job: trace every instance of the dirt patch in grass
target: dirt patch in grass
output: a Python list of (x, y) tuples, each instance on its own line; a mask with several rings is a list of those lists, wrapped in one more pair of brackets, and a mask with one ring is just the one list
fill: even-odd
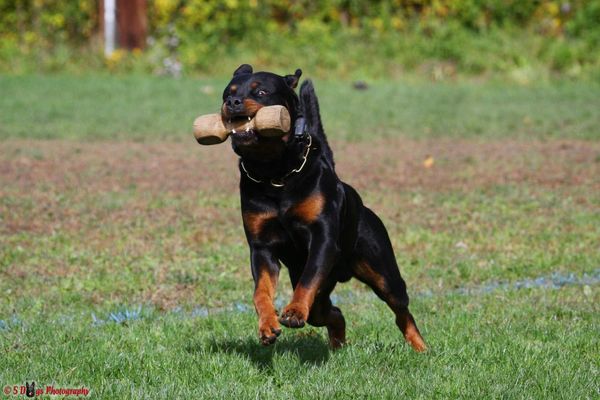
[[(527, 183), (552, 187), (559, 186), (588, 185), (600, 188), (600, 143), (574, 140), (530, 141), (489, 141), (441, 139), (435, 140), (413, 140), (404, 138), (355, 143), (333, 142), (338, 172), (342, 178), (359, 189), (376, 190), (412, 189), (441, 190), (481, 187), (514, 183)], [(4, 188), (9, 187), (29, 192), (74, 189), (85, 192), (135, 190), (154, 192), (216, 191), (229, 193), (237, 191), (238, 175), (236, 159), (228, 143), (219, 146), (203, 147), (199, 145), (168, 142), (158, 143), (110, 142), (88, 143), (65, 141), (7, 141), (0, 143), (0, 182)], [(433, 162), (429, 168), (425, 166), (428, 156)]]
[(0, 158), (0, 181), (13, 184), (22, 189), (30, 189), (34, 187), (51, 187), (59, 190), (75, 188), (82, 191), (119, 191), (133, 188), (142, 191), (178, 192), (190, 190), (232, 190), (235, 186), (235, 156), (222, 147), (204, 148), (194, 144), (168, 143), (101, 142), (89, 143), (62, 141), (11, 141), (0, 144), (2, 151)]
[[(125, 142), (86, 142), (30, 140), (8, 140), (0, 143), (0, 208), (5, 232), (47, 232), (51, 230), (74, 231), (98, 225), (125, 226), (137, 220), (152, 220), (167, 227), (172, 221), (187, 213), (190, 219), (230, 222), (239, 219), (238, 210), (224, 212), (210, 204), (199, 205), (198, 198), (210, 195), (237, 196), (238, 179), (237, 159), (228, 143), (218, 146), (204, 147), (191, 143), (157, 142), (147, 143)], [(586, 141), (566, 140), (543, 141), (416, 140), (398, 138), (367, 143), (333, 142), (339, 176), (363, 193), (400, 193), (404, 191), (419, 190), (430, 192), (473, 190), (509, 184), (526, 184), (530, 187), (559, 188), (568, 189), (579, 185), (591, 189), (600, 188), (600, 143)], [(589, 200), (585, 195), (575, 200), (585, 205)], [(156, 199), (169, 200), (169, 204), (152, 204)], [(200, 230), (191, 240), (196, 241), (204, 231)]]
[[(0, 262), (12, 266), (1, 272), (16, 296), (29, 290), (26, 282), (32, 279), (62, 281), (67, 278), (90, 281), (86, 296), (95, 304), (108, 297), (134, 299), (168, 309), (182, 303), (207, 304), (224, 300), (214, 292), (222, 290), (236, 294), (241, 282), (250, 286), (246, 248), (239, 211), (237, 159), (228, 144), (210, 147), (172, 142), (92, 142), (23, 140), (0, 141), (0, 249)], [(592, 248), (587, 245), (594, 231), (577, 221), (572, 202), (562, 206), (544, 202), (548, 192), (560, 200), (568, 197), (588, 213), (599, 205), (600, 142), (565, 140), (540, 141), (421, 140), (397, 139), (355, 143), (339, 141), (332, 143), (340, 176), (359, 190), (386, 223), (396, 249), (406, 263), (416, 261), (409, 276), (420, 278), (428, 288), (435, 279), (462, 283), (462, 279), (488, 279), (494, 267), (473, 267), (496, 257), (499, 263), (507, 260), (497, 255), (513, 254), (523, 265), (532, 249), (552, 249), (557, 254), (562, 252), (567, 239), (583, 244), (581, 255), (591, 259)], [(501, 198), (497, 214), (492, 203), (485, 212), (473, 213), (481, 201), (471, 198), (443, 206), (436, 199), (488, 189), (483, 200)], [(459, 231), (472, 251), (483, 256), (472, 261), (446, 236)], [(513, 215), (507, 211), (538, 189), (541, 204), (518, 208)], [(527, 187), (515, 199), (494, 189), (508, 185)], [(510, 235), (535, 236), (535, 242), (511, 241)], [(471, 274), (462, 278), (458, 269), (463, 263)], [(105, 292), (95, 287), (96, 280), (110, 286)], [(557, 256), (562, 265), (580, 261)], [(175, 266), (182, 274), (169, 273)], [(488, 237), (486, 229), (497, 230)], [(422, 269), (418, 260), (427, 260)], [(527, 225), (518, 225), (528, 217)]]
[(497, 141), (453, 140), (446, 139), (418, 141), (396, 139), (391, 141), (379, 141), (371, 144), (338, 143), (336, 152), (340, 176), (360, 188), (380, 190), (399, 189), (449, 190), (483, 188), (499, 185), (524, 183), (532, 185), (549, 187), (581, 185), (600, 185), (598, 174), (600, 170), (600, 144), (580, 141)]

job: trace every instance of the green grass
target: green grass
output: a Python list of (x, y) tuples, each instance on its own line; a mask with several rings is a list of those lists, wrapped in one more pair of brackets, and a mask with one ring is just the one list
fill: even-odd
[[(237, 195), (214, 194), (198, 192), (182, 199), (180, 194), (155, 194), (149, 196), (138, 190), (83, 195), (75, 189), (60, 193), (60, 199), (48, 199), (46, 205), (37, 205), (37, 195), (4, 195), (0, 207), (4, 220), (34, 220), (51, 231), (44, 233), (20, 231), (1, 235), (0, 266), (7, 276), (0, 283), (0, 313), (10, 315), (12, 309), (55, 313), (65, 307), (76, 312), (92, 309), (99, 304), (116, 308), (123, 304), (153, 301), (168, 309), (174, 306), (200, 304), (214, 309), (236, 302), (251, 302), (252, 283), (247, 264), (248, 252), (239, 218)], [(443, 193), (406, 192), (379, 197), (379, 192), (363, 192), (366, 203), (380, 214), (386, 223), (401, 267), (414, 291), (437, 291), (501, 280), (511, 281), (549, 275), (554, 272), (592, 273), (600, 267), (597, 239), (600, 235), (599, 197), (595, 196), (592, 204), (579, 205), (563, 194), (550, 191), (535, 193), (508, 186), (501, 194), (495, 190)], [(284, 273), (281, 279), (283, 293), (290, 293)], [(77, 223), (72, 226), (62, 218), (66, 216)], [(35, 288), (36, 296), (27, 296)], [(411, 212), (397, 212), (410, 208)], [(467, 248), (456, 245), (463, 242)]]
[[(324, 328), (285, 329), (275, 346), (265, 349), (258, 344), (247, 250), (240, 221), (235, 162), (225, 147), (200, 148), (193, 143), (189, 130), (193, 116), (218, 108), (218, 94), (202, 95), (200, 87), (210, 84), (217, 90), (224, 81), (176, 80), (142, 77), (33, 77), (0, 77), (5, 96), (0, 97), (0, 273), (0, 386), (35, 380), (39, 387), (89, 387), (93, 398), (474, 398), (597, 398), (599, 394), (600, 267), (599, 124), (597, 87), (575, 83), (527, 87), (481, 84), (374, 83), (369, 91), (357, 92), (341, 82), (318, 82), (325, 122), (332, 139), (341, 176), (359, 189), (364, 201), (384, 219), (412, 298), (411, 308), (431, 350), (417, 355), (405, 344), (387, 307), (356, 281), (337, 287), (335, 294), (348, 323), (348, 346), (334, 353), (327, 348)], [(556, 288), (516, 289), (517, 283), (554, 275), (597, 278)], [(277, 303), (280, 309), (292, 296), (286, 272), (282, 271)], [(112, 314), (140, 308), (140, 317), (112, 323)], [(420, 165), (425, 154), (435, 155), (435, 166), (427, 170)], [(382, 122), (374, 127), (367, 114)], [(371, 133), (382, 140), (367, 141)]]
[(392, 320), (392, 315), (383, 305), (363, 295), (355, 305), (345, 307), (350, 345), (336, 353), (328, 350), (323, 332), (310, 328), (297, 332), (286, 331), (272, 348), (262, 348), (249, 332), (256, 322), (252, 313), (227, 312), (206, 317), (186, 318), (153, 314), (142, 320), (120, 324), (110, 323), (94, 327), (88, 314), (56, 321), (40, 314), (0, 336), (0, 345), (4, 354), (2, 383), (22, 384), (25, 379), (35, 379), (40, 385), (52, 382), (92, 389), (95, 398), (301, 398), (395, 398), (402, 396), (413, 398), (593, 398), (598, 395), (598, 295), (585, 296), (578, 287), (551, 291), (531, 290), (502, 292), (479, 297), (470, 297), (440, 294), (432, 298), (416, 298), (414, 310), (432, 349), (426, 354), (416, 354), (405, 345)]
[[(600, 85), (592, 82), (564, 82), (523, 86), (494, 83), (411, 83), (374, 81), (368, 91), (355, 91), (350, 83), (320, 81), (315, 83), (322, 107), (326, 130), (332, 138), (365, 139), (384, 136), (437, 137), (441, 136), (498, 138), (505, 137), (536, 138), (566, 137), (591, 139), (600, 138), (600, 113)], [(0, 137), (104, 139), (123, 138), (142, 140), (162, 138), (189, 139), (192, 121), (198, 115), (218, 111), (220, 103), (220, 94), (228, 80), (178, 79), (141, 76), (60, 76), (1, 76), (0, 81), (3, 95), (0, 99)], [(310, 77), (310, 71), (305, 71), (305, 76)], [(283, 74), (291, 71), (276, 71)]]

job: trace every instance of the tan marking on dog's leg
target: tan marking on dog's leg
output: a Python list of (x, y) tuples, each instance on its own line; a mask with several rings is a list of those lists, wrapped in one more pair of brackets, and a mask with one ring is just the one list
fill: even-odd
[(286, 326), (291, 327), (303, 327), (308, 318), (310, 309), (314, 301), (317, 290), (313, 287), (307, 287), (299, 285), (295, 288), (292, 300), (284, 309), (281, 315), (280, 322)]
[(417, 327), (413, 317), (410, 313), (406, 307), (405, 309), (397, 312), (396, 315), (396, 323), (402, 332), (404, 336), (406, 341), (413, 347), (415, 351), (419, 352), (423, 352), (427, 350), (427, 347)]
[(365, 282), (374, 289), (376, 289), (385, 300), (388, 305), (396, 315), (396, 324), (402, 332), (405, 339), (417, 352), (427, 351), (427, 347), (419, 331), (413, 318), (405, 304), (401, 304), (395, 296), (391, 293), (384, 276), (377, 272), (365, 261), (358, 261), (354, 267), (354, 271), (357, 277)]
[(273, 303), (277, 281), (277, 277), (269, 273), (268, 267), (264, 266), (260, 270), (255, 286), (255, 290), (253, 299), (255, 307), (259, 320), (259, 336), (261, 343), (267, 345), (273, 343), (278, 335), (281, 333), (281, 330)]
[(242, 216), (244, 225), (245, 227), (252, 236), (256, 238), (262, 231), (264, 225), (267, 221), (276, 217), (277, 213), (274, 211), (268, 211), (266, 212), (244, 212)]
[(355, 264), (354, 269), (357, 275), (363, 280), (368, 282), (373, 285), (383, 293), (387, 293), (389, 289), (386, 284), (385, 279), (382, 275), (377, 272), (365, 261), (360, 261)]

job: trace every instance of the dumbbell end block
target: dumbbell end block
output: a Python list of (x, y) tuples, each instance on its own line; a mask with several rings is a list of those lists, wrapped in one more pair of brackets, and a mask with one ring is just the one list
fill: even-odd
[(194, 135), (198, 143), (204, 145), (212, 145), (221, 143), (225, 141), (229, 134), (224, 124), (220, 114), (209, 114), (198, 117), (194, 122), (193, 127)]

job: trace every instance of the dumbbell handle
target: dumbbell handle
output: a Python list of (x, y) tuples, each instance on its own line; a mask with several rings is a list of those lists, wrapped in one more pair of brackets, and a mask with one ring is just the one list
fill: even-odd
[(224, 142), (233, 131), (242, 131), (248, 129), (255, 130), (260, 136), (275, 137), (284, 135), (290, 131), (291, 120), (288, 110), (283, 106), (266, 106), (259, 109), (251, 120), (240, 120), (230, 121), (224, 120), (221, 114), (209, 114), (198, 117), (194, 122), (194, 135), (199, 144), (210, 145)]

